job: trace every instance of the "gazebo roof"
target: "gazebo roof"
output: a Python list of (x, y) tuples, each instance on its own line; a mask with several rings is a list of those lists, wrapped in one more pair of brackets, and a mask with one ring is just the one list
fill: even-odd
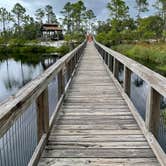
[(62, 28), (58, 27), (58, 24), (43, 24), (41, 28), (42, 31), (62, 31)]

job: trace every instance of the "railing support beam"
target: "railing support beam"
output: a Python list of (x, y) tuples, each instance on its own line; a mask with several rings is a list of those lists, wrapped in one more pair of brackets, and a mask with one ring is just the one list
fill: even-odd
[(126, 94), (130, 97), (131, 81), (131, 70), (129, 70), (125, 65), (124, 67), (124, 90)]
[(46, 134), (48, 133), (49, 125), (49, 113), (48, 98), (48, 88), (46, 88), (40, 95), (37, 99), (36, 103), (37, 105), (37, 132), (38, 142), (39, 142), (43, 134), (46, 133)]
[(150, 87), (148, 96), (147, 100), (146, 113), (146, 126), (149, 131), (152, 132), (155, 137), (156, 137), (158, 136), (158, 132), (160, 119), (160, 95), (156, 90), (151, 87)]
[(114, 57), (113, 70), (113, 74), (115, 78), (118, 78), (119, 72), (119, 63), (117, 59), (115, 58)]
[(64, 91), (65, 85), (63, 71), (63, 67), (62, 70), (59, 71), (58, 76), (58, 98), (59, 100)]
[(72, 73), (72, 69), (71, 66), (72, 68), (71, 64), (71, 60), (66, 64), (67, 72), (67, 78), (68, 82), (71, 77)]

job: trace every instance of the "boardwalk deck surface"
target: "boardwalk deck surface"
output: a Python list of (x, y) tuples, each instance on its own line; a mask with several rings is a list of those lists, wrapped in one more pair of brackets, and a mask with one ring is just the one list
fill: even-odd
[(48, 140), (47, 146), (46, 146), (39, 163), (39, 166), (51, 165), (58, 166), (124, 166), (128, 165), (139, 166), (158, 166), (159, 164), (155, 156), (136, 122), (125, 101), (109, 76), (93, 44), (88, 44), (85, 50), (84, 56), (82, 58), (76, 75), (73, 80), (63, 104), (59, 120), (55, 122)]

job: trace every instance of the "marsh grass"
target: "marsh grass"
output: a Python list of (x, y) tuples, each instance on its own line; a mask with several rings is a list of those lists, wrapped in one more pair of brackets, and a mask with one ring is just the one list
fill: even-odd
[(161, 74), (165, 76), (166, 76), (166, 44), (161, 43), (153, 44), (142, 43), (138, 44), (123, 44), (115, 46), (114, 46), (111, 48), (139, 62), (144, 65)]
[(10, 54), (21, 54), (34, 53), (32, 54), (37, 53), (35, 54), (44, 53), (55, 53), (55, 51), (58, 55), (62, 56), (69, 52), (69, 47), (66, 45), (64, 45), (58, 48), (54, 47), (43, 46), (37, 45), (10, 45), (8, 46), (4, 45), (0, 45), (0, 51), (1, 55)]

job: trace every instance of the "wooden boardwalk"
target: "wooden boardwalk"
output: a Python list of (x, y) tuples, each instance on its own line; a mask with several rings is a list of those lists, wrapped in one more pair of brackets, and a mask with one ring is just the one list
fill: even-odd
[(121, 94), (118, 90), (107, 72), (99, 55), (93, 44), (88, 44), (85, 50), (84, 56), (83, 56), (79, 65), (78, 70), (73, 80), (66, 96), (60, 112), (59, 120), (55, 122), (50, 134), (48, 141), (39, 163), (40, 166), (50, 165), (61, 166), (124, 166), (128, 165), (139, 166), (158, 166), (159, 164), (155, 156), (147, 142)]

